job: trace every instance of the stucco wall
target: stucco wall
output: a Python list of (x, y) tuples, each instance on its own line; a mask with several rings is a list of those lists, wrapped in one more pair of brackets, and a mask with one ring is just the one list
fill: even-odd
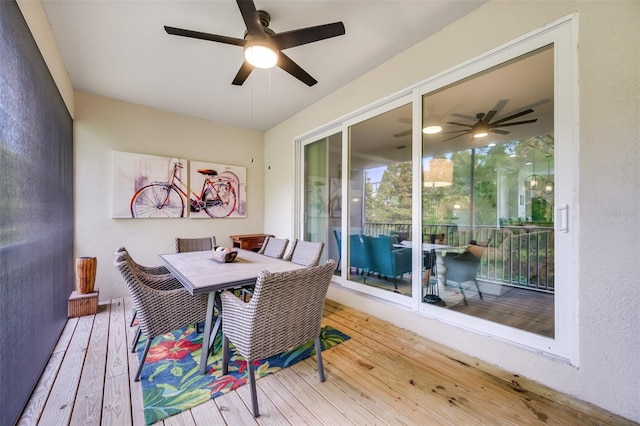
[(453, 348), (640, 422), (640, 332), (639, 294), (636, 264), (640, 247), (639, 147), (640, 83), (640, 3), (636, 1), (596, 2), (496, 2), (489, 3), (265, 133), (265, 163), (272, 167), (265, 175), (265, 185), (271, 192), (265, 208), (265, 231), (282, 236), (292, 235), (295, 222), (293, 215), (294, 139), (367, 105), (574, 12), (579, 14), (579, 155), (578, 159), (580, 226), (578, 237), (580, 241), (578, 285), (579, 289), (579, 368), (549, 356), (461, 329), (333, 286), (329, 298), (365, 311)]
[[(262, 232), (263, 226), (263, 133), (241, 129), (84, 93), (76, 92), (74, 132), (75, 193), (75, 256), (98, 256), (98, 269), (96, 282), (102, 300), (128, 294), (126, 287), (113, 266), (114, 252), (117, 247), (125, 245), (140, 264), (159, 265), (158, 254), (174, 252), (174, 237), (195, 237), (215, 235), (219, 244), (232, 245), (228, 235)], [(112, 151), (120, 151), (174, 157), (200, 161), (247, 167), (247, 217), (234, 219), (111, 219), (112, 173)]]

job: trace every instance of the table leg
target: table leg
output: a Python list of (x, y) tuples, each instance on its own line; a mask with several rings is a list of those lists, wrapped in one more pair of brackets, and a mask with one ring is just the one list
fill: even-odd
[(208, 299), (207, 310), (207, 314), (205, 323), (205, 327), (202, 339), (201, 359), (200, 361), (199, 374), (204, 375), (207, 370), (207, 361), (210, 347), (212, 342), (211, 335), (213, 318), (217, 293), (218, 292), (214, 291), (209, 293)]

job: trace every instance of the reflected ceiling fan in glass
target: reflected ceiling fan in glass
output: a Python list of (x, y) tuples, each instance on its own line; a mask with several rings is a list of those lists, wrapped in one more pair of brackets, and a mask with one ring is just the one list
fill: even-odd
[(508, 123), (508, 121), (534, 112), (531, 108), (492, 122), (493, 117), (497, 114), (497, 110), (491, 110), (486, 113), (479, 113), (475, 115), (478, 121), (474, 124), (470, 124), (454, 122), (447, 122), (447, 124), (466, 127), (466, 129), (444, 132), (441, 134), (455, 134), (455, 135), (443, 140), (445, 142), (467, 134), (471, 134), (473, 138), (477, 138), (486, 137), (490, 133), (505, 135), (511, 133), (508, 131), (499, 129), (499, 128), (526, 124), (537, 122), (538, 118)]

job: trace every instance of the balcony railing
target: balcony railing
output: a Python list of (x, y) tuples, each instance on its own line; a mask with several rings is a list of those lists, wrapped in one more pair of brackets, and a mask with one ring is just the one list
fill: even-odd
[[(530, 226), (509, 226), (497, 228), (490, 226), (477, 226), (473, 229), (464, 226), (441, 224), (427, 224), (422, 226), (423, 241), (430, 241), (429, 235), (445, 234), (444, 244), (458, 247), (468, 245), (471, 240), (486, 247), (478, 272), (477, 278), (481, 281), (547, 292), (554, 292), (554, 231), (552, 227)], [(388, 235), (398, 235), (400, 240), (411, 240), (412, 223), (365, 223), (362, 231), (364, 235), (376, 236), (381, 234)]]

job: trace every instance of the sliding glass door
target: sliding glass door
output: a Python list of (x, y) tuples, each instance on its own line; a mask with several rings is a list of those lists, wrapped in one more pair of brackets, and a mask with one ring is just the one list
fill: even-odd
[(423, 135), (423, 210), (422, 225), (426, 242), (439, 241), (431, 247), (432, 265), (431, 277), (423, 283), (423, 302), (552, 338), (555, 334), (554, 189), (554, 48), (547, 46), (423, 96), (423, 127), (439, 125), (438, 131)]
[(326, 245), (320, 262), (330, 259), (335, 260), (339, 267), (341, 256), (340, 237), (342, 201), (341, 189), (342, 161), (342, 133), (338, 132), (314, 140), (303, 147), (303, 165), (302, 169), (303, 183), (303, 199), (304, 207), (301, 234), (303, 239), (309, 241), (321, 241)]
[(433, 317), (571, 359), (575, 355), (576, 305), (577, 283), (571, 278), (576, 254), (576, 235), (570, 232), (576, 221), (568, 212), (575, 195), (576, 176), (573, 172), (577, 143), (572, 127), (576, 123), (575, 78), (572, 74), (571, 27), (561, 22), (558, 26), (408, 89), (333, 124), (333, 132), (301, 142), (302, 177), (302, 237), (327, 243), (326, 257), (339, 261), (336, 281), (348, 288), (404, 306)]

